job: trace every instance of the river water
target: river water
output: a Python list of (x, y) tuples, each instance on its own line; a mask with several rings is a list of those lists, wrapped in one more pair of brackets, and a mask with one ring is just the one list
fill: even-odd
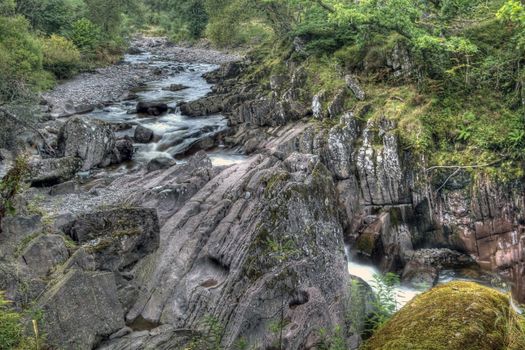
[[(436, 285), (447, 283), (453, 281), (469, 281), (478, 283), (497, 290), (503, 293), (509, 294), (504, 282), (496, 275), (478, 270), (442, 270), (439, 275)], [(369, 285), (375, 292), (377, 280), (373, 277), (381, 274), (380, 270), (371, 263), (360, 257), (347, 246), (345, 250), (348, 266), (348, 272), (353, 276), (359, 277)], [(428, 290), (431, 286), (427, 286), (419, 288), (415, 288), (402, 284), (394, 286), (393, 291), (397, 305), (397, 309), (400, 309), (416, 296)], [(511, 305), (517, 313), (521, 314), (525, 311), (511, 299)], [(467, 272), (475, 272), (475, 278)]]
[[(214, 138), (228, 129), (227, 118), (220, 114), (201, 117), (187, 117), (182, 115), (177, 105), (181, 102), (186, 102), (196, 100), (205, 96), (211, 91), (212, 85), (208, 84), (202, 77), (204, 73), (217, 69), (218, 65), (197, 63), (178, 63), (168, 62), (149, 53), (145, 53), (137, 55), (125, 55), (124, 64), (145, 64), (171, 73), (162, 76), (133, 91), (137, 95), (132, 99), (116, 103), (106, 108), (97, 110), (90, 114), (92, 117), (114, 123), (126, 123), (134, 125), (132, 129), (117, 132), (118, 136), (132, 136), (136, 125), (141, 125), (153, 131), (156, 135), (154, 142), (146, 144), (135, 144), (134, 165), (140, 165), (158, 157), (170, 157), (182, 162), (193, 145), (208, 138)], [(244, 161), (247, 157), (235, 151), (227, 149), (220, 145), (207, 153), (215, 166), (230, 165)], [(168, 113), (157, 117), (140, 115), (135, 112), (137, 102), (159, 102), (166, 103), (170, 109)], [(180, 84), (189, 88), (178, 91), (170, 91), (169, 87), (173, 84)]]

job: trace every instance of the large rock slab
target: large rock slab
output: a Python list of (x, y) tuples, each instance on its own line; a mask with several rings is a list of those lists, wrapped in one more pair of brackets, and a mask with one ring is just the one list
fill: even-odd
[(44, 315), (45, 322), (41, 324), (42, 330), (46, 335), (46, 340), (48, 344), (57, 348), (67, 350), (91, 350), (101, 339), (110, 335), (125, 326), (123, 310), (117, 298), (117, 289), (113, 273), (97, 272), (86, 272), (79, 270), (71, 270), (59, 281), (55, 284), (38, 300), (37, 305)]
[(30, 182), (34, 186), (49, 186), (54, 185), (71, 180), (82, 167), (83, 163), (82, 159), (72, 156), (60, 158), (53, 158), (34, 160), (29, 163), (30, 168), (29, 173)]
[[(337, 204), (329, 198), (335, 198), (335, 187), (331, 175), (315, 156), (295, 154), (284, 161), (271, 157), (257, 156), (246, 162), (228, 168), (209, 182), (166, 221), (161, 230), (161, 242), (159, 250), (137, 273), (142, 285), (139, 298), (126, 317), (131, 326), (141, 329), (151, 329), (163, 323), (177, 329), (198, 329), (206, 317), (212, 317), (225, 328), (220, 345), (228, 350), (240, 339), (246, 339), (251, 345), (262, 344), (271, 346), (279, 336), (267, 330), (273, 322), (277, 322), (282, 313), (288, 322), (283, 329), (283, 339), (286, 349), (302, 349), (317, 338), (319, 328), (331, 329), (343, 320), (348, 278), (343, 249), (342, 229), (339, 222)], [(147, 336), (136, 343), (132, 340), (142, 336), (140, 332), (133, 333), (113, 343), (107, 349), (120, 349), (127, 343), (130, 349), (146, 348), (158, 342), (160, 336), (179, 338), (171, 331), (158, 331), (164, 333), (158, 337)]]
[(40, 277), (44, 277), (50, 273), (54, 267), (65, 262), (69, 257), (69, 253), (62, 235), (43, 235), (31, 241), (21, 254), (19, 261), (20, 263), (25, 265), (36, 275)]
[(11, 217), (9, 216), (2, 219), (0, 237), (0, 260), (10, 260), (14, 259), (15, 252), (22, 246), (23, 242), (42, 232), (43, 228), (43, 225), (41, 221), (41, 217), (37, 215), (30, 216), (15, 216)]
[(115, 208), (108, 210), (101, 210), (79, 215), (72, 224), (68, 232), (74, 240), (82, 244), (88, 243), (87, 248), (95, 257), (96, 265), (98, 269), (115, 271), (130, 266), (157, 249), (159, 244), (159, 225), (156, 210), (147, 208)]
[(222, 111), (223, 107), (223, 102), (222, 104), (223, 96), (211, 96), (207, 97), (193, 101), (181, 103), (179, 106), (182, 114), (193, 117), (204, 116), (218, 113)]
[(111, 164), (111, 157), (114, 151), (116, 139), (114, 133), (110, 124), (99, 120), (74, 117), (66, 122), (60, 130), (58, 138), (58, 146), (59, 152), (62, 156), (71, 157), (77, 157), (83, 160), (81, 170), (85, 171), (97, 167), (103, 167)]

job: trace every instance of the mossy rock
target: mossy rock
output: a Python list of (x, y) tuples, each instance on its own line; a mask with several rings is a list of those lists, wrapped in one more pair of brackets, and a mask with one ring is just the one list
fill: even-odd
[(381, 328), (363, 345), (362, 350), (512, 350), (525, 349), (525, 329), (524, 320), (509, 307), (509, 300), (507, 296), (499, 292), (472, 282), (452, 282), (434, 288), (427, 292), (418, 296), (403, 308), (388, 322)]

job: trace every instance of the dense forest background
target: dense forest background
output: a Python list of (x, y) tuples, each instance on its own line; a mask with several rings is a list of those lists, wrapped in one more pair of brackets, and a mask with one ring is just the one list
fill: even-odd
[[(291, 64), (304, 67), (309, 77), (307, 89), (311, 95), (323, 90), (326, 96), (334, 95), (344, 83), (344, 75), (349, 72), (358, 75), (365, 86), (368, 96), (367, 102), (376, 105), (373, 113), (386, 114), (398, 121), (401, 137), (407, 149), (429, 154), (435, 164), (499, 164), (498, 176), (522, 176), (523, 148), (525, 144), (524, 117), (525, 95), (524, 84), (525, 6), (517, 0), (282, 0), (0, 0), (0, 104), (15, 104), (36, 92), (51, 88), (59, 80), (68, 78), (80, 71), (118, 61), (125, 50), (130, 37), (137, 32), (167, 36), (176, 42), (192, 42), (205, 38), (217, 47), (250, 48), (255, 62), (248, 76), (260, 83), (267, 82), (270, 75), (288, 70)], [(407, 64), (395, 74), (390, 74), (392, 52)]]

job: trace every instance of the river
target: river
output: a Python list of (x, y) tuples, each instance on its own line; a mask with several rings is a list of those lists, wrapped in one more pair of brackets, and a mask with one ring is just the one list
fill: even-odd
[[(91, 117), (104, 120), (113, 123), (125, 123), (134, 125), (133, 128), (118, 132), (118, 136), (133, 136), (134, 130), (137, 125), (141, 125), (153, 131), (156, 135), (153, 142), (146, 144), (135, 144), (135, 154), (132, 166), (139, 166), (157, 157), (165, 157), (174, 158), (182, 163), (193, 145), (202, 140), (212, 138), (221, 133), (225, 133), (228, 129), (227, 118), (219, 114), (202, 117), (187, 117), (182, 115), (177, 105), (182, 102), (192, 101), (203, 97), (211, 91), (212, 85), (207, 83), (202, 75), (207, 72), (217, 69), (218, 65), (199, 63), (170, 63), (149, 53), (144, 53), (137, 55), (125, 55), (124, 64), (147, 64), (160, 69), (169, 69), (174, 72), (157, 80), (150, 81), (144, 86), (133, 90), (134, 98), (116, 103), (102, 109), (98, 109), (91, 113)], [(247, 158), (239, 152), (227, 149), (221, 145), (207, 151), (213, 164), (218, 166), (235, 164), (243, 161)], [(166, 103), (169, 107), (169, 112), (158, 117), (141, 115), (134, 112), (138, 102), (159, 102)], [(169, 87), (174, 84), (181, 84), (188, 88), (177, 91), (170, 91)]]

